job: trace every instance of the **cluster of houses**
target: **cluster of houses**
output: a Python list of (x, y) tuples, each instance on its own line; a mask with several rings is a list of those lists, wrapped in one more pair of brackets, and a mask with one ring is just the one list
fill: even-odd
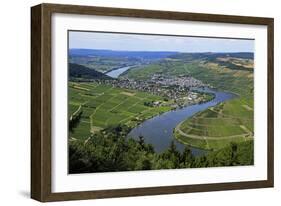
[(158, 74), (154, 74), (151, 78), (150, 82), (154, 82), (161, 85), (172, 86), (178, 86), (179, 88), (186, 87), (202, 87), (207, 86), (199, 80), (192, 77), (193, 76), (187, 75), (180, 75), (176, 77), (173, 77), (165, 75)]
[[(101, 83), (110, 85), (116, 87), (135, 90), (146, 92), (156, 95), (163, 96), (167, 100), (172, 100), (175, 107), (183, 106), (189, 104), (195, 104), (204, 101), (203, 96), (196, 92), (190, 91), (190, 88), (195, 87), (204, 87), (209, 86), (204, 84), (199, 80), (187, 75), (183, 75), (176, 77), (171, 77), (155, 74), (148, 80), (137, 80), (122, 78), (124, 79), (104, 80), (95, 80)], [(160, 102), (155, 102), (154, 106), (160, 106)]]

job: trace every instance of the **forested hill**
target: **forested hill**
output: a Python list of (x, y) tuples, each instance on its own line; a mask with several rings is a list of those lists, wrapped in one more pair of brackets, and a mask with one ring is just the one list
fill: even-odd
[(69, 78), (72, 79), (78, 78), (89, 79), (110, 79), (112, 78), (104, 74), (93, 69), (89, 69), (89, 68), (78, 64), (70, 63), (69, 64)]
[(171, 55), (173, 55), (177, 54), (177, 52), (161, 51), (124, 51), (106, 50), (86, 49), (70, 49), (69, 51), (69, 55), (72, 56), (83, 57), (87, 56), (106, 57), (118, 58), (122, 57), (133, 58), (154, 59), (159, 59), (167, 57)]

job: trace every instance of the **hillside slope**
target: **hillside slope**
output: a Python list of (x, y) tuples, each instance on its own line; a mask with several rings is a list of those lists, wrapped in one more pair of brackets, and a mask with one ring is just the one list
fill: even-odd
[(89, 69), (89, 68), (82, 65), (77, 64), (69, 63), (69, 69), (68, 67), (69, 74), (69, 78), (72, 79), (78, 78), (87, 79), (110, 79), (112, 78), (104, 74), (93, 69)]
[(122, 75), (126, 77), (134, 79), (150, 79), (153, 74), (159, 74), (171, 76), (176, 76), (184, 74), (188, 74), (215, 88), (222, 90), (230, 91), (237, 94), (246, 96), (252, 93), (253, 89), (253, 53), (180, 53), (182, 54), (177, 54), (145, 66), (132, 69)]

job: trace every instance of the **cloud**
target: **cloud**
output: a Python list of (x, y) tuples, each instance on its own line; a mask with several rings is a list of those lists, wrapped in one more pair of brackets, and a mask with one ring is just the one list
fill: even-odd
[(191, 52), (254, 52), (254, 40), (236, 39), (215, 38), (201, 37), (192, 37), (153, 35), (131, 34), (112, 33), (96, 32), (77, 32), (71, 31), (69, 34), (69, 42), (70, 48), (78, 48), (99, 49), (122, 50), (145, 51), (168, 51)]

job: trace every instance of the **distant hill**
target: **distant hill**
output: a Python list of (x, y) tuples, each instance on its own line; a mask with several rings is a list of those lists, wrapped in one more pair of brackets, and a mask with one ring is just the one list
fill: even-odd
[(223, 58), (228, 57), (246, 59), (253, 59), (254, 57), (254, 53), (250, 52), (245, 52), (227, 53), (219, 53), (205, 52), (203, 53), (180, 53), (170, 56), (171, 58), (180, 59), (192, 60), (199, 59), (205, 59), (211, 61), (215, 60), (218, 58)]
[(179, 53), (160, 60), (147, 65), (135, 67), (120, 75), (130, 79), (145, 80), (150, 79), (155, 74), (169, 76), (178, 76), (183, 74), (187, 74), (197, 79), (218, 89), (232, 92), (246, 96), (252, 96), (253, 87), (254, 53), (245, 53), (242, 52), (238, 53)]
[(80, 57), (84, 56), (111, 57), (115, 57), (113, 58), (120, 57), (134, 58), (153, 59), (158, 59), (168, 57), (168, 56), (177, 54), (178, 52), (158, 51), (124, 51), (106, 50), (86, 49), (70, 49), (69, 51), (69, 55), (72, 56), (80, 56)]
[(75, 78), (92, 79), (110, 79), (112, 78), (104, 74), (93, 69), (91, 69), (82, 65), (71, 63), (69, 63), (69, 77), (71, 78)]
[(190, 62), (198, 60), (202, 61), (206, 61), (219, 64), (219, 65), (227, 67), (230, 69), (235, 70), (252, 70), (253, 68), (249, 66), (242, 65), (239, 63), (247, 61), (253, 61), (254, 57), (254, 53), (248, 52), (227, 53), (216, 53), (208, 52), (206, 53), (181, 53), (174, 55), (170, 56), (170, 58), (182, 60), (187, 63)]

